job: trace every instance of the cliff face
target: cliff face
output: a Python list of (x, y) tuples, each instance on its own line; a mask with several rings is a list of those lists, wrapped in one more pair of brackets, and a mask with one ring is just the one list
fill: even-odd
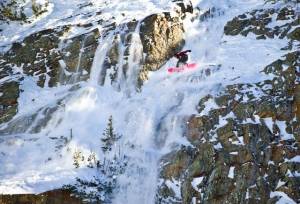
[[(246, 37), (252, 33), (257, 36), (257, 40), (272, 38), (288, 39), (287, 46), (281, 48), (291, 50), (288, 54), (260, 69), (262, 75), (272, 76), (271, 79), (260, 81), (256, 83), (240, 83), (227, 86), (225, 90), (214, 95), (208, 95), (200, 99), (197, 108), (198, 113), (186, 120), (186, 130), (184, 135), (190, 142), (192, 146), (185, 146), (165, 156), (162, 160), (159, 188), (157, 194), (157, 203), (275, 203), (279, 202), (296, 203), (300, 202), (299, 185), (299, 173), (300, 169), (299, 158), (300, 151), (299, 147), (300, 135), (299, 108), (300, 51), (293, 51), (293, 47), (299, 50), (299, 31), (298, 27), (300, 20), (295, 7), (281, 5), (281, 7), (250, 11), (233, 18), (224, 28), (225, 35), (241, 35)], [(280, 26), (269, 26), (273, 22), (280, 21), (290, 19), (291, 21)]]
[[(0, 169), (0, 192), (6, 194), (5, 190), (20, 186), (28, 192), (36, 192), (35, 188), (51, 190), (35, 180), (37, 176), (43, 182), (53, 179), (58, 183), (54, 188), (59, 188), (64, 184), (73, 183), (74, 177), (89, 177), (91, 172), (82, 167), (75, 171), (72, 165), (72, 153), (82, 150), (82, 164), (91, 154), (92, 150), (101, 164), (115, 161), (117, 156), (124, 155), (127, 163), (123, 166), (121, 175), (110, 175), (116, 184), (115, 189), (105, 189), (111, 193), (109, 198), (97, 198), (99, 203), (109, 200), (114, 203), (174, 203), (300, 203), (300, 152), (299, 148), (300, 136), (300, 26), (299, 10), (294, 0), (266, 2), (263, 6), (255, 1), (259, 6), (253, 10), (241, 9), (235, 4), (212, 1), (191, 1), (173, 1), (171, 11), (157, 9), (140, 18), (144, 11), (128, 4), (107, 2), (86, 1), (76, 4), (74, 12), (48, 27), (40, 24), (30, 24), (52, 11), (51, 1), (6, 1), (0, 5), (0, 34), (9, 31), (4, 25), (32, 25), (32, 29), (21, 31), (27, 34), (15, 41), (3, 38), (10, 44), (1, 44), (0, 65), (0, 148), (0, 163), (4, 164)], [(56, 190), (36, 195), (0, 195), (0, 203), (80, 203), (84, 201), (70, 196), (70, 192), (65, 190)], [(108, 156), (95, 144), (109, 114), (113, 115), (123, 139), (121, 145)], [(193, 50), (192, 60), (198, 63), (198, 70), (167, 75), (165, 67), (176, 63), (172, 59), (173, 55), (184, 48)], [(98, 181), (108, 175), (105, 169), (95, 168)], [(94, 188), (101, 193), (104, 187), (81, 181), (82, 185)], [(15, 168), (19, 165), (25, 167), (27, 159), (31, 166), (19, 174)], [(72, 181), (60, 177), (65, 171)], [(11, 183), (6, 175), (17, 175)], [(131, 18), (132, 11), (141, 13)], [(43, 165), (50, 168), (44, 173)], [(114, 9), (120, 9), (120, 12), (112, 13)], [(247, 79), (246, 74), (255, 76)], [(267, 63), (257, 63), (260, 59)]]
[[(264, 68), (263, 72), (276, 75), (273, 79), (259, 82), (254, 84), (239, 84), (228, 86), (225, 91), (216, 96), (208, 95), (200, 100), (198, 108), (199, 115), (192, 116), (187, 122), (185, 135), (191, 143), (193, 147), (185, 147), (164, 157), (161, 169), (162, 184), (159, 190), (159, 199), (168, 204), (171, 198), (176, 202), (190, 203), (193, 199), (202, 203), (276, 203), (280, 198), (280, 192), (284, 193), (295, 201), (299, 202), (299, 181), (298, 177), (299, 167), (298, 157), (300, 152), (298, 144), (300, 135), (299, 130), (300, 126), (299, 119), (299, 86), (298, 82), (299, 52), (293, 52), (285, 56), (283, 60), (276, 61)], [(172, 189), (167, 182), (179, 183), (182, 198), (177, 201)], [(216, 104), (216, 108), (208, 108), (207, 105), (212, 103)]]
[[(33, 77), (36, 81), (37, 85), (41, 87), (54, 87), (62, 85), (73, 84), (77, 82), (89, 80), (91, 73), (92, 64), (95, 57), (97, 47), (109, 42), (110, 44), (104, 54), (103, 68), (99, 74), (98, 84), (110, 83), (118, 89), (120, 89), (120, 78), (129, 78), (129, 73), (133, 68), (128, 67), (130, 56), (138, 54), (130, 51), (134, 45), (133, 35), (136, 33), (141, 37), (141, 49), (137, 51), (139, 56), (136, 63), (144, 67), (140, 71), (135, 74), (133, 83), (136, 89), (140, 89), (144, 81), (148, 79), (148, 71), (157, 70), (170, 58), (183, 47), (184, 43), (183, 35), (184, 31), (182, 23), (183, 13), (179, 10), (176, 17), (171, 17), (169, 13), (153, 14), (145, 18), (139, 22), (134, 19), (127, 23), (117, 25), (112, 18), (107, 21), (100, 20), (92, 23), (98, 24), (104, 28), (101, 32), (91, 23), (71, 25), (66, 25), (40, 31), (32, 34), (26, 37), (21, 41), (13, 43), (10, 49), (0, 55), (0, 79), (4, 80), (0, 85), (0, 89), (4, 93), (0, 95), (1, 107), (1, 114), (0, 123), (7, 122), (18, 112), (18, 99), (20, 90), (19, 85), (22, 80), (27, 76)], [(74, 29), (80, 29), (88, 31), (74, 37), (72, 33)], [(101, 41), (102, 38), (107, 38), (110, 36), (110, 42)], [(15, 127), (19, 120), (8, 125)], [(34, 120), (35, 115), (31, 115), (27, 120)], [(16, 130), (16, 132), (22, 132), (26, 130), (26, 126), (25, 129)], [(21, 69), (14, 69), (17, 67), (21, 67)]]
[(47, 0), (4, 0), (0, 2), (0, 21), (3, 21), (7, 23), (7, 22), (14, 21), (29, 22), (33, 20), (40, 15), (48, 11), (49, 7), (49, 1)]

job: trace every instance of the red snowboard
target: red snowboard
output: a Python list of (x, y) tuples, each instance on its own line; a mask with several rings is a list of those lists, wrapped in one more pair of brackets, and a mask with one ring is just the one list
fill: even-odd
[(178, 67), (172, 67), (168, 68), (168, 71), (169, 73), (180, 72), (187, 70), (194, 69), (198, 66), (197, 65), (196, 63), (188, 63), (188, 64)]

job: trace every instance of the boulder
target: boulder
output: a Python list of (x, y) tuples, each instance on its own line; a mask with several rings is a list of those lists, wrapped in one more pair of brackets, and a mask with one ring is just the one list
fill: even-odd
[(141, 22), (140, 33), (141, 40), (143, 47), (143, 51), (145, 54), (145, 58), (143, 62), (143, 66), (140, 72), (139, 78), (140, 86), (143, 81), (147, 80), (148, 76), (147, 75), (148, 71), (154, 71), (159, 69), (169, 59), (174, 56), (174, 54), (182, 49), (184, 44), (184, 29), (180, 17), (173, 17), (168, 13), (161, 14), (154, 14), (147, 17)]

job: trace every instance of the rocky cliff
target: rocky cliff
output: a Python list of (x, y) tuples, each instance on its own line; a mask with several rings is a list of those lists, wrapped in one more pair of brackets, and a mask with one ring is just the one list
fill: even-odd
[[(275, 203), (279, 202), (294, 203), (300, 202), (299, 185), (299, 174), (300, 168), (298, 159), (300, 154), (299, 143), (300, 139), (299, 104), (300, 51), (291, 51), (288, 54), (266, 66), (261, 68), (261, 75), (273, 75), (272, 79), (260, 81), (256, 83), (245, 83), (229, 85), (221, 92), (215, 95), (208, 95), (200, 99), (197, 108), (198, 113), (187, 119), (184, 136), (189, 140), (192, 146), (183, 146), (178, 150), (166, 155), (161, 162), (159, 189), (157, 193), (157, 203)], [(263, 40), (267, 38), (286, 38), (288, 42), (282, 49), (292, 50), (293, 47), (299, 50), (299, 27), (300, 20), (295, 7), (283, 5), (278, 8), (250, 11), (233, 18), (224, 28), (225, 35), (241, 35), (246, 37), (252, 33), (256, 35), (256, 40)], [(270, 26), (272, 19), (279, 21), (290, 19), (291, 21), (280, 26)], [(286, 199), (285, 194), (294, 201)]]

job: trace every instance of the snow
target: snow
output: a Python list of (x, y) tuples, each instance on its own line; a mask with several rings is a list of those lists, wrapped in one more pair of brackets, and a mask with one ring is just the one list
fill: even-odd
[(249, 189), (247, 188), (245, 200), (246, 198), (246, 200), (250, 198), (249, 193)]
[[(29, 23), (12, 22), (9, 24), (4, 24), (0, 25), (0, 29), (4, 29), (3, 30), (0, 36), (0, 50), (7, 50), (13, 42), (21, 40), (25, 37), (35, 32), (48, 28), (72, 24), (85, 24), (91, 22), (95, 22), (101, 19), (106, 20), (114, 17), (118, 25), (119, 24), (135, 19), (139, 20), (151, 14), (166, 11), (173, 11), (174, 5), (173, 3), (167, 0), (138, 0), (131, 3), (121, 0), (75, 0), (69, 1), (53, 0), (49, 0), (49, 4), (46, 12), (34, 19), (29, 19), (33, 22)], [(92, 30), (98, 26), (96, 25), (88, 29)], [(101, 10), (101, 15), (97, 15), (95, 14)], [(86, 13), (91, 13), (93, 14), (87, 17)], [(84, 29), (78, 32), (86, 32), (86, 30)], [(90, 6), (89, 3), (93, 3)], [(125, 13), (125, 16), (121, 15)], [(42, 2), (43, 0), (38, 0)]]
[(170, 180), (166, 180), (166, 184), (169, 189), (172, 189), (175, 194), (175, 197), (180, 198), (181, 198), (181, 193), (180, 186), (181, 188), (180, 182), (174, 179)]
[(277, 185), (275, 189), (277, 189), (284, 185), (285, 185), (286, 182), (279, 180)]
[(296, 171), (291, 172), (289, 169), (286, 174), (288, 177), (300, 177), (300, 172)]
[(298, 156), (294, 156), (294, 157), (290, 159), (286, 159), (285, 162), (293, 162), (300, 163), (300, 155), (296, 155)]
[(234, 177), (234, 171), (235, 167), (230, 167), (228, 175), (228, 179), (229, 178), (233, 179)]
[(203, 108), (205, 109), (201, 111), (200, 115), (208, 115), (209, 111), (211, 110), (221, 108), (215, 103), (214, 99), (210, 98), (209, 100), (204, 103), (205, 108)]
[(268, 165), (275, 165), (274, 161), (270, 161), (272, 160), (268, 161)]
[[(237, 145), (246, 145), (244, 144), (244, 140), (243, 136), (239, 136), (241, 137), (235, 137), (238, 139), (234, 141), (233, 140), (232, 144)], [(235, 133), (235, 135), (237, 135), (236, 131), (234, 131)]]
[(225, 126), (227, 123), (227, 119), (232, 118), (236, 118), (233, 112), (231, 110), (231, 112), (227, 114), (227, 115), (223, 117), (224, 116), (219, 116), (219, 124), (215, 127), (218, 128)]
[(35, 0), (35, 3), (42, 5), (46, 4), (47, 2), (48, 4), (48, 0)]
[(222, 149), (223, 148), (221, 143), (219, 141), (215, 146), (214, 144), (214, 148), (218, 150), (218, 149)]
[(278, 204), (295, 204), (297, 203), (286, 194), (286, 193), (278, 191), (273, 191), (275, 192), (271, 192), (270, 195), (271, 198), (275, 197), (279, 197), (279, 200), (275, 203)]
[[(117, 91), (107, 83), (103, 86), (98, 85), (99, 79), (105, 54), (112, 43), (112, 35), (100, 40), (100, 45), (97, 49), (90, 76), (90, 80), (86, 82), (78, 82), (77, 86), (69, 85), (52, 88), (47, 87), (41, 88), (36, 85), (35, 78), (27, 77), (22, 81), (19, 101), (19, 111), (14, 119), (20, 119), (33, 113), (39, 113), (36, 120), (31, 123), (36, 124), (39, 118), (43, 118), (44, 114), (40, 111), (50, 107), (59, 107), (52, 116), (49, 123), (38, 133), (32, 133), (30, 127), (26, 131), (19, 134), (11, 134), (0, 137), (0, 193), (38, 193), (52, 189), (73, 181), (76, 176), (89, 178), (93, 173), (85, 168), (75, 169), (72, 163), (72, 151), (79, 149), (88, 155), (91, 150), (97, 152), (100, 159), (104, 157), (100, 150), (98, 142), (107, 123), (108, 116), (113, 115), (115, 128), (122, 136), (122, 142), (135, 144), (136, 149), (124, 148), (122, 152), (132, 159), (130, 167), (123, 176), (117, 178), (120, 186), (119, 192), (115, 197), (114, 203), (154, 203), (157, 183), (159, 158), (182, 144), (189, 144), (183, 136), (185, 118), (196, 113), (196, 107), (200, 99), (208, 94), (214, 95), (223, 90), (227, 85), (239, 83), (252, 83), (271, 78), (260, 73), (263, 67), (278, 59), (288, 51), (279, 50), (287, 44), (287, 39), (269, 39), (262, 41), (257, 41), (254, 36), (246, 38), (242, 36), (223, 36), (223, 29), (226, 22), (235, 16), (252, 9), (264, 7), (264, 2), (259, 0), (229, 0), (225, 1), (213, 0), (196, 0), (191, 1), (204, 11), (213, 7), (224, 13), (200, 22), (198, 18), (191, 22), (189, 14), (184, 23), (186, 34), (186, 44), (184, 49), (192, 49), (190, 60), (200, 65), (199, 69), (174, 75), (168, 75), (166, 69), (176, 63), (176, 59), (171, 59), (158, 71), (152, 73), (139, 94), (132, 89), (136, 73), (131, 71), (128, 79), (120, 78), (121, 91)], [(11, 43), (22, 39), (32, 33), (48, 28), (70, 24), (74, 25), (79, 23), (83, 24), (103, 19), (109, 21), (113, 15), (118, 25), (134, 18), (138, 20), (150, 14), (165, 11), (173, 10), (174, 5), (171, 1), (163, 0), (137, 0), (133, 1), (117, 0), (92, 0), (93, 5), (79, 8), (79, 4), (85, 4), (91, 1), (83, 0), (66, 1), (56, 0), (51, 0), (48, 11), (29, 24), (20, 25), (16, 22), (1, 27), (0, 46), (1, 50), (7, 50)], [(68, 136), (71, 128), (73, 132), (73, 138), (66, 146), (59, 150), (56, 149), (56, 141), (49, 138), (53, 137)], [(212, 64), (221, 64), (221, 69), (213, 70), (210, 76), (203, 77), (196, 83), (191, 83), (189, 79), (201, 75), (202, 69), (208, 68)], [(179, 181), (171, 180), (166, 183), (180, 198), (180, 190)], [(231, 111), (228, 115), (219, 118), (219, 127), (226, 125), (228, 118), (235, 118), (235, 114)], [(218, 108), (214, 101), (209, 100), (202, 114), (207, 114), (212, 108)], [(292, 137), (286, 133), (284, 122), (275, 122), (279, 126), (284, 139)], [(135, 35), (135, 42), (131, 52), (138, 52), (141, 46), (137, 35)], [(73, 29), (70, 35), (77, 35), (88, 30), (82, 29)], [(234, 167), (230, 167), (228, 178), (234, 178)], [(131, 58), (130, 65), (139, 69), (135, 61)], [(264, 94), (259, 92), (253, 88), (256, 97), (260, 97)], [(202, 182), (201, 177), (195, 179), (194, 184)], [(101, 31), (101, 25), (94, 25), (91, 29), (97, 28)], [(103, 12), (99, 17), (93, 14), (98, 11)], [(247, 121), (258, 123), (259, 119), (257, 115), (254, 121)], [(244, 144), (243, 138), (239, 137), (240, 144)], [(89, 17), (83, 13), (93, 13)], [(214, 148), (222, 148), (218, 143)], [(9, 78), (1, 79), (1, 83)], [(64, 62), (59, 63), (64, 67)]]
[(193, 187), (196, 191), (199, 191), (198, 185), (201, 184), (204, 178), (203, 176), (201, 177), (193, 178), (192, 182), (191, 183)]
[(273, 134), (273, 120), (270, 116), (269, 118), (264, 118), (264, 122), (265, 122), (267, 126), (271, 133), (272, 132)]
[(290, 134), (286, 132), (286, 128), (287, 126), (285, 121), (280, 121), (276, 120), (276, 124), (279, 128), (280, 129), (281, 139), (284, 140), (289, 140), (293, 139), (293, 140), (295, 139), (293, 135), (294, 134)]

